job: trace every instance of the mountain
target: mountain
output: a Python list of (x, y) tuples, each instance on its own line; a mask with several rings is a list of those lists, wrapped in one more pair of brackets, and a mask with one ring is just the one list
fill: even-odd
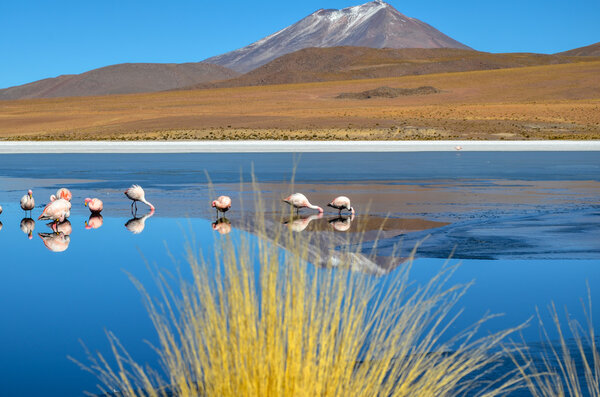
[(422, 49), (418, 48), (402, 49), (379, 49), (363, 47), (334, 47), (330, 48), (308, 48), (284, 55), (264, 65), (236, 78), (210, 83), (198, 84), (187, 88), (210, 88), (248, 86), (360, 79), (395, 77), (410, 75), (497, 69), (599, 60), (592, 57), (585, 58), (556, 55), (519, 53), (496, 54), (470, 50), (447, 48)]
[(184, 87), (195, 84), (225, 79), (229, 79), (238, 75), (238, 73), (224, 67), (204, 62), (198, 63), (169, 64), (149, 63), (132, 63), (118, 64), (96, 69), (78, 75), (64, 75), (54, 78), (50, 78), (0, 90), (0, 100), (78, 96), (91, 96), (161, 91)]
[(405, 16), (390, 5), (382, 1), (374, 1), (361, 5), (338, 10), (332, 9), (320, 9), (298, 22), (254, 43), (240, 49), (207, 59), (206, 62), (221, 65), (242, 73), (252, 70), (286, 54), (302, 49), (312, 47), (358, 46), (376, 48), (451, 48), (470, 49), (469, 47), (445, 35), (431, 26), (419, 20)]
[(600, 56), (600, 42), (593, 44), (588, 46), (576, 48), (571, 50), (558, 53), (558, 55), (577, 56)]

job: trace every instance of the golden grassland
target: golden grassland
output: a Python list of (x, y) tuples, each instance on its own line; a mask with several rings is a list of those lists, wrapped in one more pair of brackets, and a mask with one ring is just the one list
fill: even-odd
[[(198, 90), (110, 96), (25, 100), (0, 102), (0, 139), (62, 140), (103, 139), (285, 139), (397, 140), (412, 139), (600, 139), (600, 61), (508, 69), (438, 74), (392, 78)], [(358, 92), (382, 86), (413, 88), (425, 85), (433, 86), (443, 91), (437, 94), (362, 100), (334, 98), (342, 92)]]

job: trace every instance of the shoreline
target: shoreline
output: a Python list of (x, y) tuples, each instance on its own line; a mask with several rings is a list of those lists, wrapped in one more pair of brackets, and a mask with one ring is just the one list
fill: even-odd
[(448, 151), (459, 152), (456, 147), (461, 147), (460, 151), (596, 151), (600, 151), (600, 140), (583, 141), (424, 141), (275, 141), (194, 141), (56, 141), (0, 141), (0, 154), (57, 154), (80, 153), (267, 153), (320, 152), (439, 152)]

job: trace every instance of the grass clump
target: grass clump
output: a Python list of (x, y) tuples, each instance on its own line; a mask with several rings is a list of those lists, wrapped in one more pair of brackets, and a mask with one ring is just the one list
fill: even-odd
[[(517, 373), (509, 373), (499, 379), (486, 380), (486, 375), (495, 368), (503, 352), (499, 345), (512, 330), (482, 337), (477, 336), (480, 322), (454, 338), (445, 336), (459, 310), (454, 307), (469, 285), (446, 287), (454, 268), (448, 267), (426, 284), (419, 287), (408, 282), (408, 266), (385, 279), (383, 288), (380, 279), (340, 269), (318, 269), (305, 261), (310, 244), (302, 235), (282, 226), (276, 233), (263, 222), (256, 230), (257, 238), (221, 238), (214, 260), (205, 260), (192, 249), (187, 253), (192, 276), (173, 283), (165, 274), (158, 274), (159, 297), (152, 298), (138, 281), (134, 281), (143, 294), (147, 308), (158, 334), (159, 343), (155, 348), (163, 368), (157, 371), (136, 363), (112, 333), (108, 333), (113, 349), (115, 364), (111, 365), (101, 354), (89, 354), (90, 364), (83, 367), (99, 376), (102, 391), (118, 396), (436, 396), (474, 395), (489, 396), (502, 395), (515, 388), (522, 380)], [(351, 255), (363, 255), (358, 250)]]

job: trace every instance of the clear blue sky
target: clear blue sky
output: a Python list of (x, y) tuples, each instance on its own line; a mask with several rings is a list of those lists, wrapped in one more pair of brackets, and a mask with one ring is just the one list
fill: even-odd
[[(194, 62), (244, 46), (289, 25), (320, 8), (340, 8), (360, 4), (365, 1), (317, 0), (289, 1), (157, 1), (81, 1), (33, 1), (1, 0), (0, 5), (0, 89), (62, 74), (80, 73), (95, 68), (122, 62)], [(482, 0), (437, 0), (404, 2), (397, 0), (388, 2), (408, 16), (417, 18), (432, 25), (449, 36), (478, 50), (494, 52), (529, 52), (552, 53), (586, 45), (600, 41), (600, 0), (551, 1), (531, 0), (486, 1)]]

